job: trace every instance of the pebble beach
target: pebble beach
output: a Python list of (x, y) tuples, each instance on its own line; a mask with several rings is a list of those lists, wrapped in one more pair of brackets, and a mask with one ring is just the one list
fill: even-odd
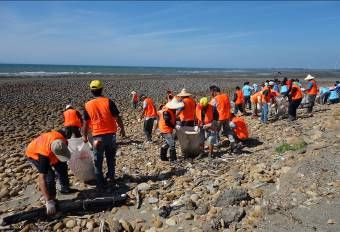
[[(340, 159), (339, 155), (340, 113), (340, 105), (316, 105), (314, 117), (308, 118), (303, 108), (298, 111), (298, 120), (292, 124), (284, 120), (273, 121), (268, 125), (261, 125), (259, 121), (248, 116), (246, 118), (252, 138), (257, 141), (254, 145), (246, 148), (240, 156), (227, 156), (225, 148), (220, 148), (221, 157), (211, 160), (185, 160), (180, 157), (180, 163), (173, 165), (159, 160), (159, 150), (162, 140), (154, 133), (154, 144), (145, 144), (141, 121), (136, 120), (140, 117), (140, 110), (131, 109), (131, 91), (144, 93), (153, 98), (158, 106), (165, 101), (165, 93), (168, 88), (176, 93), (185, 88), (198, 97), (208, 96), (208, 87), (214, 84), (221, 87), (224, 92), (231, 93), (236, 86), (242, 86), (245, 81), (260, 83), (273, 77), (267, 76), (195, 75), (118, 75), (90, 76), (92, 75), (55, 76), (35, 77), (21, 76), (0, 78), (0, 211), (1, 217), (17, 212), (44, 206), (36, 182), (37, 173), (26, 160), (24, 153), (27, 144), (41, 133), (49, 130), (62, 128), (63, 122), (62, 113), (66, 105), (70, 103), (81, 112), (84, 103), (92, 97), (88, 87), (90, 80), (99, 79), (104, 80), (104, 94), (115, 102), (122, 115), (127, 137), (118, 139), (118, 145), (116, 175), (118, 179), (117, 192), (127, 194), (129, 199), (126, 205), (107, 211), (78, 215), (63, 215), (49, 221), (24, 222), (0, 229), (11, 231), (158, 231), (314, 231), (340, 231)], [(71, 185), (81, 191), (69, 196), (57, 196), (60, 200), (94, 197), (93, 186), (80, 182), (70, 173)], [(302, 141), (307, 145), (301, 150), (278, 153), (276, 149), (281, 143), (296, 144)], [(319, 86), (330, 86), (337, 79), (336, 75), (321, 72), (317, 79)], [(304, 72), (295, 72), (286, 75), (290, 78), (299, 78), (303, 84)], [(160, 209), (170, 206), (171, 211), (166, 218), (160, 216)], [(324, 215), (319, 215), (320, 211), (328, 212)]]

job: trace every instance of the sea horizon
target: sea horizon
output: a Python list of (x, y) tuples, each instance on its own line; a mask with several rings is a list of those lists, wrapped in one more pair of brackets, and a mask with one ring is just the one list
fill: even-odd
[(340, 69), (300, 68), (270, 68), (272, 67), (264, 68), (223, 68), (219, 67), (215, 68), (209, 67), (173, 67), (151, 66), (131, 66), (97, 65), (87, 65), (57, 64), (30, 64), (8, 63), (0, 63), (0, 76), (47, 76), (70, 75), (191, 75), (195, 74), (200, 75), (205, 74), (209, 75), (220, 74), (236, 74), (240, 75), (244, 74), (269, 75), (280, 72), (313, 71), (327, 71), (336, 72)]

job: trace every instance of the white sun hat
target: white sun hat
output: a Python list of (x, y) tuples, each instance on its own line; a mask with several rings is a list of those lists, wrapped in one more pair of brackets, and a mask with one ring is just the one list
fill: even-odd
[(169, 102), (166, 104), (166, 107), (170, 109), (178, 109), (184, 107), (184, 103), (180, 101), (178, 101), (178, 100), (176, 97), (174, 98)]
[(306, 80), (311, 80), (315, 78), (316, 77), (314, 77), (311, 75), (309, 73), (305, 79)]
[(65, 109), (67, 110), (68, 109), (73, 107), (71, 106), (73, 105), (70, 104), (66, 105)]
[(58, 140), (54, 140), (51, 144), (51, 149), (52, 151), (55, 155), (61, 162), (65, 162), (69, 160), (71, 156), (70, 152), (66, 143), (61, 139), (56, 139)]
[(133, 95), (137, 93), (134, 91), (131, 92), (132, 96)]
[(187, 91), (186, 89), (182, 89), (180, 93), (176, 95), (179, 97), (185, 97), (193, 95), (192, 94), (188, 92)]

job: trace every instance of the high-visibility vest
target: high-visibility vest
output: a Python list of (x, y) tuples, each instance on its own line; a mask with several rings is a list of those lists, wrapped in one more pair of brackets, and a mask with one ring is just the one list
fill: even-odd
[[(202, 104), (198, 104), (196, 108), (196, 117), (198, 121), (198, 125), (200, 126), (210, 124), (214, 120), (213, 113), (213, 108), (209, 103), (205, 109), (200, 105)], [(202, 119), (202, 112), (204, 112), (204, 122)]]
[(307, 91), (308, 94), (313, 95), (317, 95), (318, 91), (317, 85), (315, 80), (310, 80), (310, 81), (312, 84), (312, 88)]
[(98, 97), (85, 103), (85, 108), (90, 118), (89, 122), (88, 120), (89, 125), (92, 130), (92, 134), (93, 136), (109, 134), (118, 132), (117, 131), (117, 123), (115, 117), (111, 114), (109, 103), (110, 99), (105, 97)]
[(236, 90), (236, 97), (235, 104), (238, 105), (243, 104), (244, 102), (244, 96), (242, 91), (240, 90)]
[(79, 129), (82, 125), (82, 122), (80, 118), (79, 117), (79, 112), (77, 110), (73, 109), (69, 109), (63, 112), (64, 120), (64, 126), (67, 127), (72, 126), (79, 127)]
[(257, 104), (258, 102), (258, 98), (261, 97), (262, 93), (260, 90), (259, 92), (257, 92), (251, 96), (251, 101), (253, 104)]
[(162, 110), (158, 111), (159, 118), (158, 125), (159, 129), (161, 133), (171, 133), (173, 132), (173, 128), (172, 128), (167, 125), (166, 125), (163, 114), (164, 112), (168, 112), (171, 118), (170, 120), (172, 125), (175, 125), (176, 121), (176, 117), (175, 113), (171, 110), (170, 110), (165, 107)]
[(293, 84), (292, 87), (292, 91), (293, 89), (292, 94), (292, 100), (298, 100), (303, 98), (303, 94), (300, 87), (297, 85)]
[(53, 165), (59, 162), (58, 158), (57, 158), (53, 152), (52, 153), (51, 146), (52, 142), (58, 139), (61, 139), (65, 141), (65, 143), (67, 142), (64, 137), (63, 135), (56, 131), (52, 131), (50, 132), (44, 133), (42, 134), (38, 137), (33, 140), (27, 147), (26, 152), (26, 156), (34, 160), (39, 160), (39, 154), (43, 156), (45, 156), (49, 159), (50, 165)]
[(156, 117), (157, 115), (157, 113), (153, 100), (149, 97), (144, 100), (146, 104), (146, 108), (144, 112), (144, 116), (147, 117)]
[(232, 121), (236, 126), (237, 127), (233, 129), (235, 134), (238, 139), (243, 140), (248, 139), (249, 136), (247, 127), (246, 123), (244, 119), (240, 117), (234, 117), (232, 120)]
[(179, 113), (179, 117), (180, 121), (193, 121), (195, 118), (195, 110), (196, 104), (194, 100), (190, 97), (184, 97), (182, 101), (184, 104), (184, 109)]
[(229, 97), (225, 94), (220, 94), (216, 96), (215, 95), (216, 105), (217, 111), (219, 115), (219, 120), (222, 121), (230, 119), (230, 104)]
[[(266, 86), (265, 86), (262, 91), (261, 94), (261, 99), (262, 103), (268, 103), (270, 102), (271, 94), (270, 89)], [(263, 92), (266, 90), (270, 91), (269, 92), (267, 96), (265, 96)]]

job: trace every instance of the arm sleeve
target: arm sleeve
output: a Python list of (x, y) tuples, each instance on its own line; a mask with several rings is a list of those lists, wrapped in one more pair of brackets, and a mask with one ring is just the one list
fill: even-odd
[(85, 108), (84, 107), (83, 114), (83, 120), (86, 121), (90, 120), (90, 118)]
[(237, 96), (237, 94), (235, 92), (233, 96), (233, 101), (236, 102)]
[(311, 82), (309, 82), (307, 88), (307, 90), (309, 90), (313, 87), (313, 83)]
[(120, 113), (114, 102), (111, 100), (109, 102), (110, 111), (112, 115), (112, 116), (116, 117), (119, 116)]
[(47, 157), (40, 154), (39, 153), (39, 158), (38, 162), (39, 162), (38, 168), (38, 172), (43, 174), (47, 174), (48, 172), (49, 167), (50, 169), (49, 159)]
[(164, 120), (166, 125), (172, 128), (176, 128), (174, 127), (176, 126), (171, 123), (171, 117), (169, 113), (168, 112), (164, 112), (163, 114)]
[(147, 102), (145, 101), (143, 101), (143, 109), (146, 109), (147, 105)]

